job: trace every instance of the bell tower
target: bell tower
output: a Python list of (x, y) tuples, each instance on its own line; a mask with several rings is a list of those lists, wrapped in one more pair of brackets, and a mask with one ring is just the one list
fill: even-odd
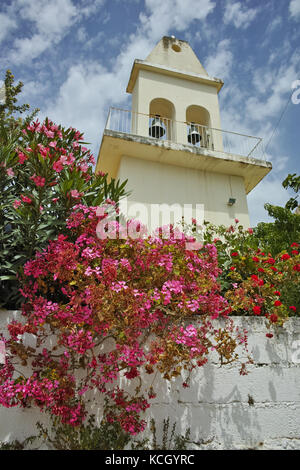
[[(132, 95), (132, 110), (124, 110), (117, 108), (110, 109), (100, 148), (96, 170), (104, 171), (112, 178), (128, 179), (127, 188), (132, 191), (129, 200), (137, 207), (166, 204), (171, 207), (189, 205), (204, 205), (204, 219), (216, 224), (232, 225), (234, 219), (238, 218), (245, 228), (249, 227), (249, 220), (246, 196), (272, 168), (271, 163), (265, 161), (261, 139), (222, 129), (221, 125), (218, 95), (223, 85), (223, 81), (209, 76), (189, 44), (172, 36), (162, 38), (145, 60), (134, 60), (126, 91)], [(132, 217), (140, 218), (144, 223), (143, 214), (131, 214)], [(147, 225), (154, 228), (149, 220)]]

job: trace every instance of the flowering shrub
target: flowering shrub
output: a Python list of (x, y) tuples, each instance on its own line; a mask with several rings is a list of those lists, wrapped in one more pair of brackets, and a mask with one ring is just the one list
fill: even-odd
[[(270, 254), (264, 253), (260, 249), (254, 252), (246, 258), (243, 254), (238, 253), (234, 259), (228, 276), (233, 281), (232, 286), (234, 289), (227, 290), (226, 297), (230, 302), (233, 311), (239, 313), (244, 312), (256, 315), (265, 315), (271, 324), (282, 324), (287, 317), (299, 313), (300, 301), (300, 258), (297, 243), (293, 243), (290, 249), (290, 253), (281, 253), (273, 258)], [(245, 268), (246, 262), (250, 268), (253, 274), (247, 277), (242, 275)]]
[(47, 246), (48, 241), (56, 237), (58, 233), (64, 233), (66, 220), (73, 206), (79, 202), (89, 205), (99, 205), (109, 198), (117, 202), (125, 193), (125, 182), (121, 184), (113, 180), (108, 185), (106, 175), (99, 173), (95, 175), (93, 170), (94, 158), (90, 151), (84, 145), (82, 133), (72, 128), (64, 128), (47, 119), (43, 122), (14, 121), (14, 125), (10, 116), (9, 126), (2, 126), (0, 136), (0, 219), (1, 223), (0, 244), (0, 304), (15, 308), (17, 300), (16, 274), (21, 266), (38, 251)]
[(207, 225), (204, 236), (207, 243), (214, 241), (218, 251), (219, 264), (222, 269), (220, 279), (223, 294), (230, 302), (231, 314), (265, 316), (268, 320), (267, 325), (282, 324), (285, 319), (300, 312), (300, 265), (299, 246), (298, 242), (293, 242), (288, 250), (274, 256), (258, 247), (257, 239), (252, 229), (244, 230), (237, 219), (235, 225), (228, 228)]
[[(247, 344), (245, 333), (235, 330), (230, 323), (222, 328), (214, 326), (215, 320), (221, 316), (226, 318), (230, 310), (228, 302), (221, 294), (217, 279), (220, 273), (215, 244), (206, 244), (199, 252), (186, 250), (187, 237), (172, 230), (170, 239), (164, 239), (160, 230), (155, 237), (120, 239), (98, 238), (96, 233), (97, 225), (107, 217), (105, 210), (97, 217), (97, 208), (78, 204), (67, 222), (71, 236), (59, 235), (57, 240), (50, 242), (47, 249), (25, 264), (23, 294), (26, 300), (22, 309), (23, 321), (13, 321), (8, 325), (9, 337), (4, 339), (10, 355), (0, 373), (0, 403), (4, 406), (36, 406), (59, 417), (64, 424), (80, 425), (87, 414), (86, 401), (89, 391), (97, 392), (106, 399), (105, 416), (108, 422), (118, 422), (124, 431), (135, 434), (144, 429), (143, 413), (150, 405), (151, 399), (155, 397), (155, 378), (160, 377), (168, 380), (182, 375), (183, 386), (188, 386), (190, 375), (194, 369), (205, 364), (212, 348), (218, 353), (224, 364), (237, 360), (235, 349), (240, 344)], [(128, 383), (136, 381), (136, 389), (131, 393), (123, 386), (125, 378)], [(36, 347), (28, 346), (24, 338), (31, 334), (36, 338)], [(140, 382), (143, 374), (153, 376), (152, 385)]]

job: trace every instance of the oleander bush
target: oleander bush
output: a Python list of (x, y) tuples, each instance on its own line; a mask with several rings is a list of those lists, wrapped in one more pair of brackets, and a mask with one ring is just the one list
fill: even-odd
[(33, 257), (35, 253), (44, 249), (50, 240), (55, 238), (58, 234), (66, 232), (66, 220), (73, 206), (79, 202), (89, 205), (99, 205), (109, 198), (116, 203), (126, 194), (125, 187), (126, 182), (112, 181), (108, 183), (106, 175), (101, 173), (94, 174), (94, 157), (84, 143), (82, 133), (72, 128), (65, 128), (46, 118), (43, 123), (32, 119), (32, 114), (26, 118), (15, 118), (13, 114), (28, 110), (28, 105), (15, 106), (16, 95), (21, 91), (22, 86), (13, 87), (13, 75), (8, 71), (5, 78), (6, 92), (6, 103), (0, 106), (0, 306), (15, 308), (19, 306), (22, 300), (19, 291), (18, 275), (25, 262)]

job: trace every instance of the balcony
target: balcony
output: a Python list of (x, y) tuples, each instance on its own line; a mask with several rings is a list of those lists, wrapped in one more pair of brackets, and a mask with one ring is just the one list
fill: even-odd
[(207, 127), (197, 123), (175, 121), (156, 115), (149, 115), (113, 107), (109, 111), (98, 159), (97, 169), (106, 172), (112, 177), (117, 177), (118, 168), (122, 154), (138, 158), (214, 172), (240, 176), (244, 176), (246, 193), (250, 192), (267, 173), (271, 170), (272, 166), (270, 162), (265, 161), (262, 138)]

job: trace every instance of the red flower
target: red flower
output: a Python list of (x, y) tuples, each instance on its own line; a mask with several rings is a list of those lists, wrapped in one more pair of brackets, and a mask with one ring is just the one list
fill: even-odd
[(260, 272), (264, 273), (266, 271), (262, 268), (258, 268), (258, 272)]
[(292, 311), (296, 312), (296, 307), (295, 306), (291, 306), (288, 308), (292, 310)]
[(298, 248), (299, 246), (299, 244), (295, 242), (291, 244), (291, 247), (295, 247)]
[(281, 295), (280, 291), (274, 291), (274, 295), (276, 295), (280, 296)]
[(296, 250), (292, 250), (291, 254), (292, 253), (294, 255), (298, 255), (299, 253), (300, 252)]
[(300, 264), (296, 264), (293, 268), (294, 271), (299, 272), (300, 272)]
[(272, 323), (276, 323), (278, 319), (278, 316), (275, 314), (271, 314), (269, 318)]
[(255, 262), (259, 262), (259, 258), (257, 257), (252, 257), (252, 260)]
[(36, 186), (43, 187), (45, 184), (45, 178), (40, 176), (33, 175), (33, 176), (29, 178), (32, 179), (36, 185)]
[(278, 271), (276, 267), (272, 266), (269, 268), (275, 272), (277, 272)]
[(274, 306), (281, 306), (282, 305), (281, 301), (277, 300), (274, 302)]
[(230, 269), (231, 271), (235, 271), (236, 269), (236, 267), (235, 266), (231, 266)]
[(19, 159), (19, 163), (21, 164), (25, 164), (24, 163), (28, 158), (23, 152), (19, 152), (18, 155)]
[(239, 256), (238, 252), (233, 252), (231, 255), (231, 257), (235, 257)]
[(261, 313), (261, 307), (259, 306), (254, 306), (253, 309), (253, 313), (256, 315), (260, 315)]
[(267, 332), (266, 337), (271, 338), (273, 337), (273, 334), (269, 333), (268, 334)]
[(29, 198), (29, 197), (21, 195), (21, 198), (24, 203), (32, 204), (30, 203), (32, 203), (32, 199)]
[(283, 254), (281, 257), (281, 260), (286, 260), (290, 259), (290, 256), (286, 253), (287, 254)]

